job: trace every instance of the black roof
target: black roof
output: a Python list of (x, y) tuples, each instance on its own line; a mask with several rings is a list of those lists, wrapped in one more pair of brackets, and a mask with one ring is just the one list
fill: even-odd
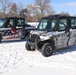
[(67, 14), (58, 14), (54, 15), (50, 15), (46, 17), (41, 18), (43, 19), (52, 18), (76, 18), (76, 16), (70, 16)]
[(24, 19), (24, 18), (12, 17), (6, 17), (6, 19)]

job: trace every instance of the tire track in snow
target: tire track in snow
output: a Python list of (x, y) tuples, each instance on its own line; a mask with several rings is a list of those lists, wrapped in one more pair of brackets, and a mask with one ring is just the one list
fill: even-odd
[[(42, 55), (39, 51), (31, 52), (27, 51), (25, 48), (25, 42), (19, 42), (21, 43), (17, 42), (15, 43), (6, 43), (0, 44), (0, 74), (5, 73), (10, 71), (14, 71), (12, 70), (19, 68), (17, 67), (22, 67), (19, 65), (23, 65), (26, 66), (26, 64), (30, 64), (29, 67), (37, 66), (46, 67), (54, 68), (59, 69), (64, 69), (64, 70), (68, 69), (69, 70), (70, 69), (76, 71), (76, 59), (75, 61), (76, 55), (75, 56), (76, 52), (76, 46), (75, 46), (62, 50), (64, 49), (60, 49), (63, 51), (61, 51), (55, 54), (50, 57), (47, 58), (42, 56)], [(73, 49), (72, 53), (71, 51), (70, 53), (70, 49)]]

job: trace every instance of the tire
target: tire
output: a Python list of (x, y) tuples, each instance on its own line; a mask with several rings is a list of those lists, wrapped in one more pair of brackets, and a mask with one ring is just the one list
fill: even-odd
[(0, 42), (1, 44), (1, 40), (0, 38)]
[(0, 44), (2, 40), (2, 35), (0, 33)]
[(28, 42), (26, 42), (25, 47), (27, 51), (31, 51), (31, 48)]
[(53, 50), (50, 43), (45, 43), (42, 48), (42, 51), (41, 52), (44, 57), (48, 57), (52, 55), (53, 54)]

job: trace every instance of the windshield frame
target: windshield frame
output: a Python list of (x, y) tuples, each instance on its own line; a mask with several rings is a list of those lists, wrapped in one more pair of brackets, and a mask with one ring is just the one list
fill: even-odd
[(3, 27), (4, 23), (5, 23), (5, 19), (1, 18), (0, 17), (0, 22), (2, 19), (3, 22), (1, 26), (0, 24), (0, 28)]
[[(42, 31), (55, 31), (56, 29), (56, 24), (58, 20), (56, 19), (58, 18), (44, 18), (42, 19), (41, 19), (37, 28), (37, 30)], [(43, 20), (47, 20), (47, 25), (45, 29), (39, 29), (40, 24), (42, 21)], [(51, 29), (52, 24), (52, 20), (56, 20), (54, 30)]]

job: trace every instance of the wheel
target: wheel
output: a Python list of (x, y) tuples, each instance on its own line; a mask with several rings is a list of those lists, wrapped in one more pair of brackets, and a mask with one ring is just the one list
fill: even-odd
[(0, 38), (0, 42), (1, 44), (1, 40)]
[(52, 55), (53, 54), (53, 50), (50, 43), (45, 43), (42, 48), (42, 51), (41, 52), (43, 56), (47, 57)]
[(27, 51), (31, 51), (31, 48), (28, 42), (26, 42), (25, 47)]
[(0, 44), (2, 40), (2, 35), (0, 33)]

